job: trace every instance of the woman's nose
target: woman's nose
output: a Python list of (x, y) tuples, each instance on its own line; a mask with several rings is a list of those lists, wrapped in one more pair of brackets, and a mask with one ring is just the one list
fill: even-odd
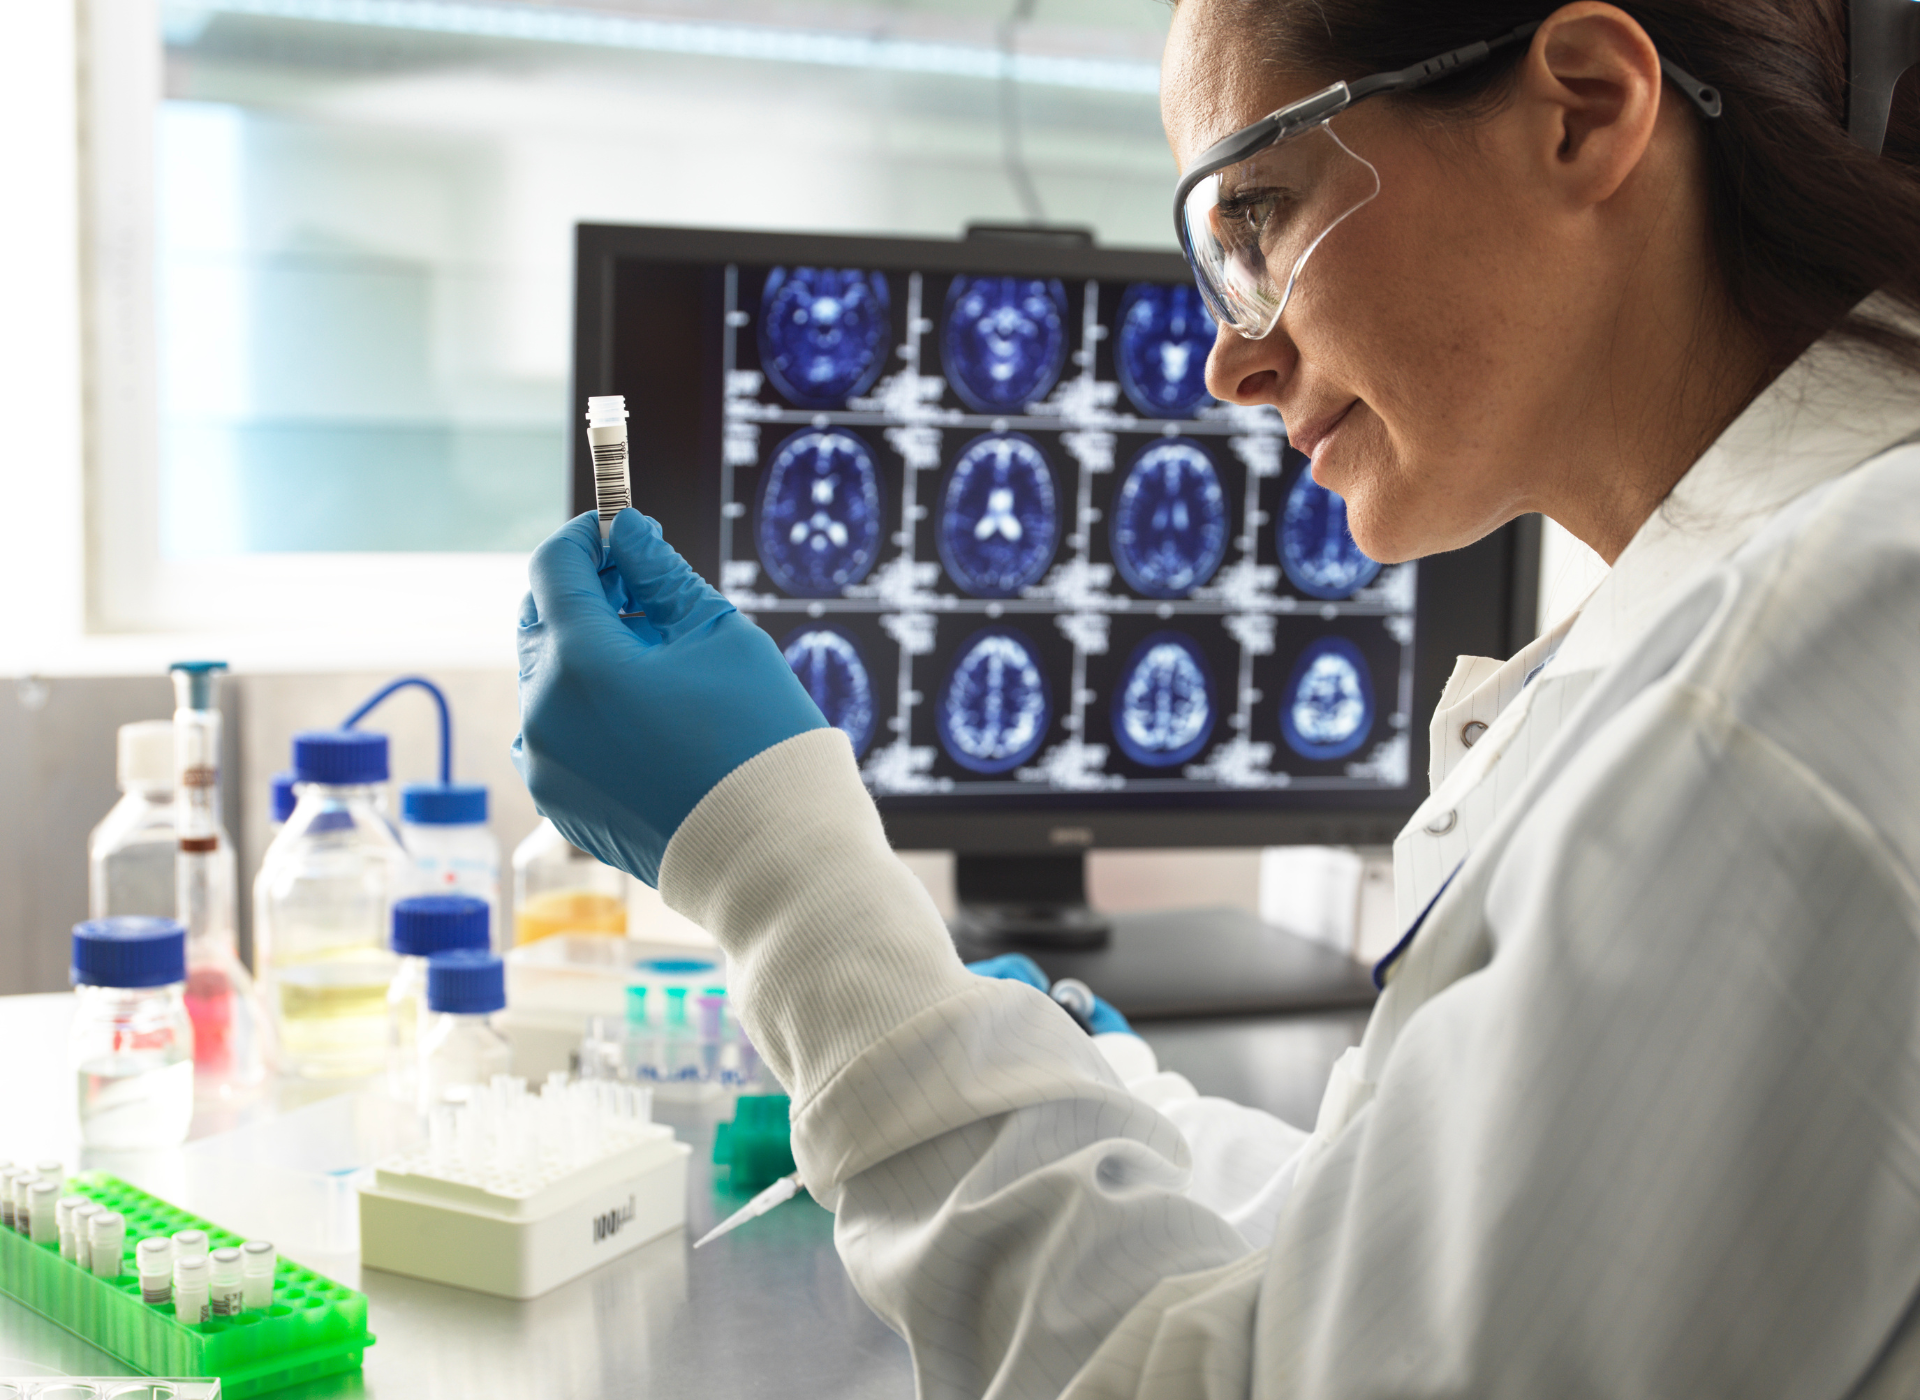
[(1277, 404), (1280, 391), (1294, 371), (1299, 356), (1282, 328), (1278, 326), (1263, 339), (1250, 340), (1223, 326), (1217, 329), (1216, 339), (1207, 361), (1206, 380), (1210, 394), (1221, 401), (1247, 405), (1264, 403)]

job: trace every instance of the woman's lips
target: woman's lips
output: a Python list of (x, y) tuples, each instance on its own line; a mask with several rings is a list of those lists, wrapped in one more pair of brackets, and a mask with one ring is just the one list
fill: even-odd
[(1289, 423), (1289, 441), (1293, 447), (1311, 459), (1317, 456), (1319, 450), (1325, 442), (1344, 421), (1359, 401), (1355, 399), (1333, 416), (1310, 421), (1297, 429)]

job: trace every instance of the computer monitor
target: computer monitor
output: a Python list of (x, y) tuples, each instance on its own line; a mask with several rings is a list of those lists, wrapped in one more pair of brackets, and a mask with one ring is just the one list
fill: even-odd
[[(888, 239), (586, 225), (578, 230), (574, 401), (615, 392), (627, 396), (635, 499), (698, 570), (774, 637), (831, 722), (848, 734), (895, 846), (957, 852), (958, 936), (976, 952), (1007, 944), (1094, 948), (1110, 923), (1085, 908), (1081, 855), (1090, 848), (1380, 843), (1391, 839), (1426, 791), (1426, 721), (1456, 654), (1505, 655), (1532, 636), (1538, 533), (1516, 524), (1459, 553), (1381, 568), (1352, 544), (1341, 500), (1316, 484), (1275, 410), (1215, 403), (1202, 380), (1213, 327), (1178, 254), (1099, 248), (1072, 231), (976, 230), (958, 240)], [(592, 470), (583, 432), (573, 434), (573, 508), (593, 506)]]

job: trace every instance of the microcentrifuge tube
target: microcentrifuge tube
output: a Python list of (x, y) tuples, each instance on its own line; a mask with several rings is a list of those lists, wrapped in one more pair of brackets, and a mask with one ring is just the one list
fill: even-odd
[(173, 1237), (177, 1258), (186, 1259), (207, 1259), (209, 1251), (209, 1241), (206, 1232), (198, 1230), (188, 1230), (176, 1233)]
[(275, 1245), (265, 1240), (252, 1240), (241, 1246), (243, 1273), (243, 1293), (242, 1306), (249, 1311), (268, 1309), (272, 1303), (277, 1254)]
[(92, 1216), (89, 1223), (90, 1259), (91, 1271), (98, 1276), (111, 1280), (119, 1277), (122, 1271), (125, 1242), (125, 1218), (120, 1212), (103, 1210)]
[(0, 1224), (9, 1229), (17, 1228), (14, 1201), (14, 1179), (18, 1169), (11, 1162), (0, 1166)]
[(210, 1267), (208, 1257), (177, 1257), (174, 1268), (174, 1304), (176, 1320), (189, 1324), (198, 1324), (210, 1319), (209, 1297)]
[(64, 1186), (64, 1163), (57, 1159), (42, 1159), (34, 1164), (34, 1172), (39, 1179), (53, 1181), (57, 1189)]
[(590, 397), (587, 402), (588, 439), (593, 461), (596, 502), (603, 545), (608, 541), (613, 520), (621, 510), (631, 505), (627, 424), (628, 415), (622, 395)]
[(56, 1208), (56, 1223), (58, 1231), (61, 1258), (70, 1262), (74, 1259), (72, 1213), (75, 1207), (86, 1202), (84, 1197), (69, 1195), (59, 1199)]
[(143, 1302), (155, 1306), (164, 1305), (172, 1301), (174, 1246), (171, 1238), (164, 1236), (154, 1236), (141, 1240), (136, 1247), (136, 1265)]
[(91, 1270), (90, 1220), (95, 1215), (101, 1213), (102, 1208), (91, 1200), (82, 1198), (81, 1203), (75, 1206), (70, 1213), (73, 1252), (69, 1260), (84, 1269)]
[(243, 1292), (242, 1273), (242, 1254), (238, 1248), (228, 1247), (213, 1251), (210, 1256), (209, 1283), (209, 1304), (211, 1314), (216, 1317), (236, 1316), (241, 1310)]
[(42, 1178), (34, 1184), (31, 1190), (29, 1210), (30, 1240), (36, 1244), (54, 1242), (58, 1240), (57, 1206), (59, 1183)]

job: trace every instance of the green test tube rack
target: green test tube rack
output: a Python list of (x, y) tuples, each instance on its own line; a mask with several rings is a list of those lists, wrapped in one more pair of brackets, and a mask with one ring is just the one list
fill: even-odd
[(126, 1234), (121, 1276), (111, 1281), (62, 1258), (57, 1243), (35, 1244), (12, 1230), (0, 1229), (0, 1290), (144, 1375), (218, 1377), (229, 1400), (262, 1394), (317, 1377), (361, 1368), (364, 1350), (376, 1340), (367, 1331), (367, 1298), (283, 1257), (277, 1261), (272, 1306), (196, 1324), (177, 1322), (172, 1305), (145, 1305), (134, 1270), (135, 1248), (141, 1239), (196, 1229), (207, 1232), (210, 1250), (241, 1245), (244, 1239), (109, 1175), (88, 1174), (66, 1180), (62, 1193), (83, 1196), (126, 1217)]

